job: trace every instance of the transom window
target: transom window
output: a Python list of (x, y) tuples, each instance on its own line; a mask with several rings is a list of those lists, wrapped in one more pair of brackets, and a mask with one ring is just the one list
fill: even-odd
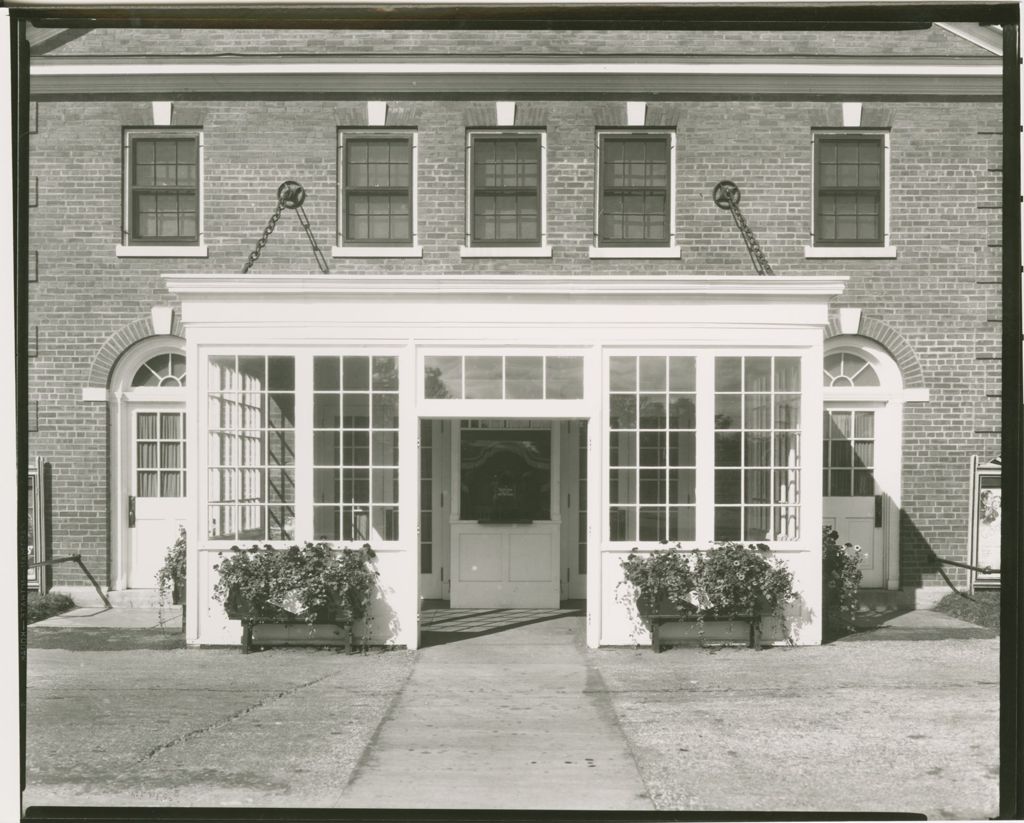
[(398, 373), (396, 356), (319, 356), (313, 358), (313, 527), (317, 540), (398, 540), (398, 436)]
[(199, 239), (199, 186), (200, 142), (196, 133), (147, 131), (129, 133), (127, 139), (127, 161), (128, 195), (126, 232), (129, 243), (158, 245), (195, 244)]
[(578, 356), (500, 355), (454, 356), (427, 356), (424, 361), (425, 399), (583, 399), (583, 358)]
[(672, 239), (672, 186), (674, 163), (674, 134), (606, 134), (599, 135), (599, 195), (597, 232), (599, 245), (612, 246), (644, 246), (669, 245)]
[(185, 414), (180, 412), (139, 412), (136, 416), (136, 496), (142, 498), (155, 498), (182, 497), (186, 496), (185, 433)]
[(169, 353), (156, 356), (145, 362), (138, 370), (132, 379), (132, 387), (181, 387), (186, 385), (186, 363), (185, 356), (177, 353)]
[(542, 138), (540, 134), (507, 133), (493, 134), (471, 133), (469, 137), (470, 171), (470, 244), (477, 246), (538, 245), (542, 243), (542, 175)]
[(846, 352), (838, 352), (825, 357), (823, 365), (824, 377), (824, 386), (829, 387), (879, 387), (880, 383), (877, 373), (872, 365), (858, 355)]
[(342, 199), (339, 231), (343, 245), (412, 245), (415, 231), (413, 218), (414, 176), (414, 135), (395, 133), (375, 134), (347, 133), (340, 136), (340, 161)]
[(874, 457), (875, 417), (873, 411), (847, 411), (827, 410), (824, 415), (824, 449), (823, 495), (836, 497), (871, 496), (875, 495), (874, 474)]
[(609, 462), (610, 539), (616, 541), (695, 540), (696, 508), (696, 370), (694, 357), (630, 356), (610, 358), (609, 385), (609, 435), (610, 439)]
[(209, 469), (208, 492), (208, 536), (216, 540), (294, 540), (295, 466), (295, 362), (292, 356), (210, 356), (208, 385)]
[(819, 134), (815, 136), (815, 206), (814, 237), (816, 245), (882, 245), (884, 241), (884, 135), (851, 132), (843, 134)]

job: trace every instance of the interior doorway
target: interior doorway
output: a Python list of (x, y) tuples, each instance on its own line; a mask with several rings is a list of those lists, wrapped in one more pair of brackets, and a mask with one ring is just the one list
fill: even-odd
[(586, 590), (587, 521), (586, 498), (587, 424), (585, 420), (485, 419), (421, 419), (420, 424), (420, 597), (423, 604), (461, 609), (554, 609), (583, 603)]

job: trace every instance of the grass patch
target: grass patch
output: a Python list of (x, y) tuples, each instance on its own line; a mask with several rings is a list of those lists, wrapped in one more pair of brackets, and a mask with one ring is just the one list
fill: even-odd
[(40, 594), (36, 593), (29, 593), (27, 599), (27, 622), (31, 624), (62, 613), (74, 608), (76, 604), (70, 596), (59, 593)]
[(1000, 594), (998, 590), (992, 591), (980, 590), (975, 592), (971, 599), (952, 593), (944, 597), (935, 608), (935, 610), (966, 621), (998, 631), (1000, 626)]

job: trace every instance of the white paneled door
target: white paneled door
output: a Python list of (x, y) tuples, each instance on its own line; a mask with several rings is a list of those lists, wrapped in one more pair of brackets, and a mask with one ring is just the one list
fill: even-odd
[(185, 414), (180, 405), (147, 405), (131, 409), (131, 472), (127, 513), (129, 546), (127, 576), (127, 588), (150, 589), (157, 587), (156, 575), (163, 563), (167, 548), (174, 542), (186, 515)]

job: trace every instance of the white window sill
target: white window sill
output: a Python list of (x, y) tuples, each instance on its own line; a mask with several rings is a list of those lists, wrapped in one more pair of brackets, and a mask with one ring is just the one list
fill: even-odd
[(679, 259), (681, 255), (681, 247), (674, 245), (669, 246), (647, 247), (611, 247), (589, 246), (589, 258), (596, 259)]
[(804, 246), (804, 252), (805, 258), (829, 258), (896, 259), (898, 250), (894, 246), (872, 247), (867, 246), (863, 247), (856, 246), (852, 247), (827, 246)]
[(331, 252), (332, 257), (337, 258), (422, 258), (422, 246), (418, 245), (406, 246), (366, 246), (352, 245), (350, 246), (333, 246)]
[(511, 246), (507, 247), (487, 246), (480, 247), (460, 246), (460, 257), (465, 258), (548, 258), (552, 257), (552, 247), (546, 244), (541, 246)]
[(139, 257), (158, 257), (162, 258), (187, 257), (199, 257), (204, 258), (208, 257), (208, 247), (205, 243), (194, 246), (183, 246), (173, 245), (163, 246), (153, 245), (149, 246), (143, 245), (126, 246), (122, 245), (116, 245), (116, 256), (120, 258)]

